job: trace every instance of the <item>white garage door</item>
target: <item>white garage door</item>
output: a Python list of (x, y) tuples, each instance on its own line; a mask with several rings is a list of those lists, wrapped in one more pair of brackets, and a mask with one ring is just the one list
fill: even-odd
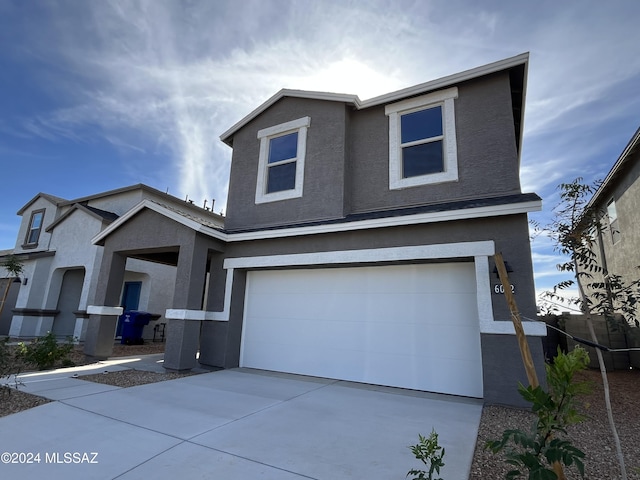
[(374, 384), (476, 397), (482, 397), (482, 373), (474, 265), (470, 263), (412, 265), (268, 271), (248, 271), (241, 357), (241, 366)]

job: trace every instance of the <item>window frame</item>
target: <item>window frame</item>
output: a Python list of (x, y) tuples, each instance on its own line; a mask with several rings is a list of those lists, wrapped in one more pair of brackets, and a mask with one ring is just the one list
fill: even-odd
[[(311, 121), (310, 117), (306, 116), (301, 118), (263, 129), (258, 131), (257, 137), (260, 142), (257, 183), (256, 188), (255, 203), (260, 204), (289, 199), (303, 197), (304, 170), (306, 154), (307, 131), (310, 126)], [(296, 163), (295, 184), (294, 189), (283, 190), (267, 194), (269, 167), (282, 165), (294, 162)], [(272, 139), (298, 132), (296, 157), (271, 164), (269, 164), (269, 146)]]
[[(606, 211), (612, 245), (615, 245), (621, 241), (621, 234), (615, 199), (611, 198), (606, 205)], [(613, 209), (610, 209), (612, 205)], [(612, 216), (614, 217), (612, 220)]]
[[(385, 113), (389, 118), (389, 190), (395, 190), (416, 186), (458, 181), (458, 171), (454, 100), (458, 97), (458, 87), (454, 87), (390, 104), (385, 107)], [(401, 116), (436, 107), (441, 106), (442, 120), (443, 171), (410, 177), (403, 177), (403, 162), (401, 134)], [(427, 143), (440, 140), (439, 136), (435, 136), (422, 143)], [(410, 142), (406, 147), (414, 146), (416, 142)]]
[[(24, 241), (23, 248), (34, 248), (38, 246), (39, 239), (42, 231), (44, 222), (46, 209), (39, 209), (31, 212), (30, 218)], [(34, 221), (37, 215), (41, 214), (40, 226), (36, 229), (33, 228)], [(35, 240), (31, 242), (29, 241), (31, 237), (32, 232), (37, 230), (37, 234)]]

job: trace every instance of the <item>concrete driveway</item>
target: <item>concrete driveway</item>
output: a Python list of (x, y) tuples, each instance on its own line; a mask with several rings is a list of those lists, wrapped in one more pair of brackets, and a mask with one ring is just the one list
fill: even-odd
[[(118, 388), (70, 378), (70, 372), (28, 383), (25, 389), (57, 401), (0, 419), (0, 478), (33, 479), (274, 479), (283, 480), (306, 479), (404, 479), (409, 469), (422, 467), (406, 446), (417, 443), (418, 433), (428, 435), (434, 427), (446, 452), (441, 476), (449, 480), (468, 479), (481, 412), (481, 401), (338, 381), (244, 369), (232, 369), (131, 388)], [(8, 458), (19, 463), (5, 463)]]

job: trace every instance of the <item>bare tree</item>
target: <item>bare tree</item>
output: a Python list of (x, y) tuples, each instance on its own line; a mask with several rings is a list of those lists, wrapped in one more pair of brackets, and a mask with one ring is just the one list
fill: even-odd
[[(617, 313), (625, 319), (624, 324), (629, 328), (635, 328), (638, 324), (636, 317), (640, 292), (638, 288), (638, 279), (625, 279), (608, 271), (606, 265), (602, 261), (602, 235), (609, 227), (605, 214), (589, 204), (589, 200), (598, 187), (599, 183), (588, 185), (579, 178), (572, 182), (560, 184), (560, 203), (554, 210), (554, 220), (543, 229), (554, 242), (556, 251), (565, 256), (567, 261), (557, 266), (560, 271), (572, 273), (573, 278), (560, 283), (547, 295), (554, 301), (566, 301), (565, 297), (560, 295), (560, 291), (573, 287), (578, 289), (579, 297), (567, 300), (577, 305), (585, 316), (592, 342), (597, 346), (599, 345), (593, 326), (592, 315), (599, 314), (612, 321)], [(627, 479), (625, 464), (619, 439), (611, 408), (609, 386), (601, 349), (595, 348), (601, 373), (605, 396), (605, 403), (623, 479)]]

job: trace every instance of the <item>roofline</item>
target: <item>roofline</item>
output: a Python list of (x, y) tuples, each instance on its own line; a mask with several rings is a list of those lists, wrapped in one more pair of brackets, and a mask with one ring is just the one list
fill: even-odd
[(92, 239), (92, 243), (98, 245), (104, 245), (104, 239), (143, 209), (148, 208), (198, 232), (225, 242), (238, 242), (302, 236), (392, 227), (450, 221), (492, 217), (517, 214), (524, 214), (542, 209), (542, 201), (537, 197), (525, 201), (499, 205), (473, 207), (457, 210), (439, 211), (353, 221), (342, 223), (286, 227), (277, 229), (267, 229), (245, 232), (227, 232), (203, 225), (161, 205), (145, 199), (115, 221)]
[(359, 109), (361, 102), (357, 95), (333, 93), (327, 92), (310, 91), (290, 89), (282, 89), (275, 94), (231, 127), (220, 136), (220, 140), (231, 147), (231, 137), (241, 128), (281, 99), (285, 97), (290, 97), (330, 101), (335, 101), (350, 104)]
[(96, 213), (91, 210), (85, 206), (79, 203), (74, 203), (72, 207), (62, 215), (51, 223), (45, 230), (47, 232), (51, 232), (55, 227), (61, 223), (73, 213), (77, 210), (80, 210), (86, 213), (103, 222), (108, 222), (108, 220)]
[(170, 194), (141, 183), (123, 187), (71, 200), (60, 203), (59, 206), (68, 206), (78, 203), (82, 204), (93, 200), (137, 190), (142, 190), (167, 199), (173, 202), (178, 202), (182, 204), (187, 208), (190, 208), (194, 210), (206, 212), (206, 214), (212, 215), (217, 218), (223, 220), (224, 217), (212, 211), (207, 210), (189, 201), (182, 200), (182, 199)]
[[(344, 102), (352, 105), (358, 110), (392, 102), (405, 98), (444, 88), (470, 80), (518, 66), (523, 65), (525, 69), (525, 73), (523, 89), (523, 107), (526, 96), (526, 77), (528, 70), (529, 52), (521, 54), (434, 80), (375, 97), (361, 102), (357, 95), (343, 94), (298, 90), (282, 89), (235, 124), (220, 136), (221, 141), (230, 146), (232, 145), (231, 137), (241, 128), (259, 115), (279, 100), (285, 97), (292, 97)], [(521, 123), (524, 117), (524, 108), (522, 108), (522, 114)]]
[(37, 194), (22, 207), (17, 213), (17, 215), (21, 215), (39, 198), (44, 198), (56, 206), (60, 206), (68, 200), (48, 194), (41, 192)]
[(634, 149), (640, 145), (640, 126), (634, 134), (624, 149), (607, 175), (588, 203), (585, 208), (588, 209), (593, 207), (604, 193), (619, 171), (623, 168)]
[(174, 197), (166, 193), (141, 183), (136, 184), (102, 192), (70, 200), (61, 204), (61, 206), (65, 206), (72, 205), (76, 203), (84, 203), (92, 200), (137, 190), (145, 190), (155, 194), (159, 194), (165, 196), (170, 196), (177, 199), (177, 197)]
[(124, 214), (91, 239), (92, 244), (100, 245), (104, 245), (104, 239), (145, 208), (152, 210), (181, 224), (196, 231), (201, 232), (218, 239), (224, 240), (224, 234), (216, 229), (204, 225), (181, 214), (148, 199), (144, 199)]

